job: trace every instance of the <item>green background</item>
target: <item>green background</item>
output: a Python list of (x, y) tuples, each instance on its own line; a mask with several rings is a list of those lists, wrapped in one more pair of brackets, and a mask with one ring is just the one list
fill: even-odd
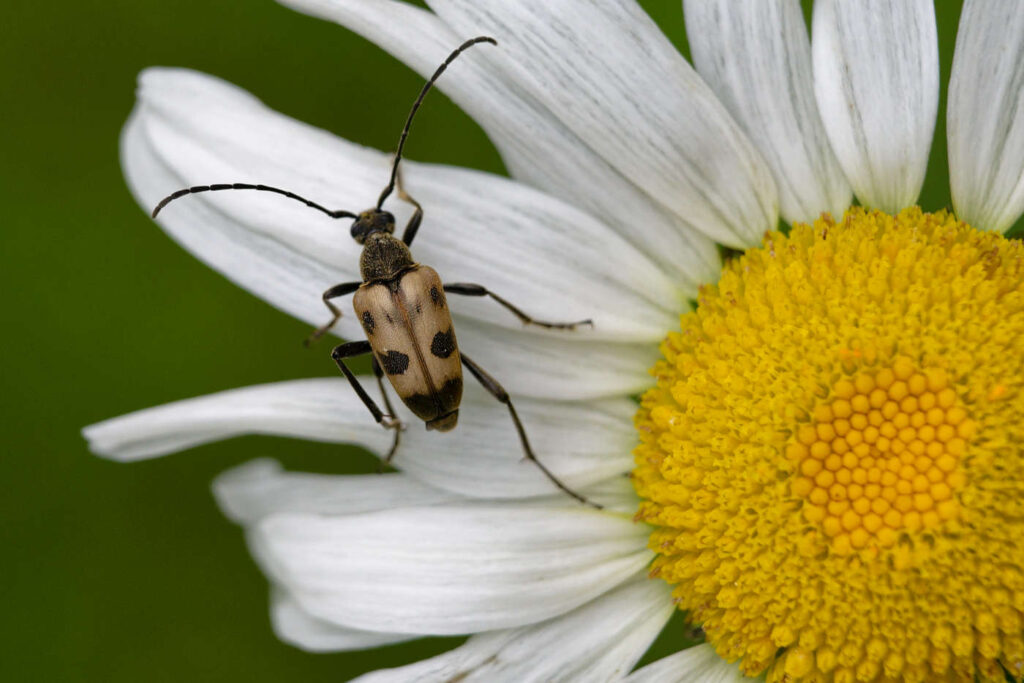
[[(118, 165), (118, 132), (132, 105), (135, 76), (146, 65), (179, 65), (207, 71), (243, 86), (280, 111), (364, 144), (390, 150), (421, 79), (382, 51), (338, 26), (301, 15), (267, 1), (241, 2), (225, 0), (113, 0), (91, 3), (56, 1), (7, 5), (0, 33), (0, 91), (5, 99), (0, 187), (3, 215), (0, 284), (4, 322), (2, 405), (0, 616), (0, 680), (180, 681), (185, 680), (341, 680), (370, 669), (410, 662), (459, 641), (437, 639), (361, 652), (311, 656), (276, 641), (269, 627), (265, 581), (249, 558), (238, 529), (224, 520), (212, 501), (208, 484), (218, 472), (257, 456), (278, 457), (290, 470), (372, 472), (376, 461), (359, 450), (265, 437), (243, 438), (129, 466), (89, 455), (79, 432), (81, 426), (150, 405), (249, 384), (336, 374), (324, 347), (306, 352), (299, 343), (310, 330), (212, 273), (167, 238), (135, 204), (125, 187)], [(499, 157), (478, 126), (437, 93), (424, 106), (407, 153), (413, 158), (503, 172)], [(922, 204), (929, 210), (949, 205), (942, 113)], [(673, 41), (686, 52), (680, 5), (676, 0), (643, 3)], [(939, 17), (944, 94), (960, 3), (942, 2)], [(665, 654), (685, 628), (677, 619), (655, 650)]]

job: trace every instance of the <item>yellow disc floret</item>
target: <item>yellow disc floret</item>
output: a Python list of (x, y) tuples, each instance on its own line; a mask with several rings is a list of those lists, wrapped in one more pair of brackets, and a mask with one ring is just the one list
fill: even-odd
[(914, 531), (957, 518), (960, 505), (955, 495), (965, 483), (959, 460), (976, 429), (941, 368), (918, 371), (910, 357), (901, 355), (888, 365), (843, 376), (835, 382), (827, 399), (817, 404), (806, 421), (797, 428), (786, 448), (786, 455), (793, 460), (798, 476), (791, 478), (791, 493), (806, 500), (802, 510), (806, 521), (817, 524), (832, 539), (831, 550), (842, 555), (865, 547), (873, 552), (894, 546), (901, 530)]
[(668, 335), (654, 371), (658, 385), (645, 394), (636, 422), (641, 438), (633, 480), (643, 501), (636, 517), (654, 526), (649, 545), (657, 554), (650, 572), (674, 585), (674, 597), (724, 658), (737, 661), (746, 675), (766, 674), (768, 681), (1020, 681), (1024, 672), (1024, 317), (1024, 247), (1018, 242), (975, 230), (946, 213), (926, 214), (910, 208), (895, 216), (852, 208), (839, 224), (827, 218), (765, 237), (764, 244), (727, 263), (718, 284), (701, 289), (696, 310), (682, 317), (682, 331)]

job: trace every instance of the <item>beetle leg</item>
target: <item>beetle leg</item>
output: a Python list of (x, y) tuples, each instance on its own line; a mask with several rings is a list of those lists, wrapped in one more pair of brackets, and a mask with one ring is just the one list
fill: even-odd
[(547, 322), (534, 319), (508, 301), (480, 285), (469, 283), (451, 283), (442, 285), (445, 292), (469, 296), (489, 296), (516, 316), (526, 325), (535, 325), (550, 329), (559, 329), (574, 330), (577, 326), (586, 325), (593, 327), (593, 321), (589, 319), (574, 322), (564, 323)]
[(421, 205), (404, 191), (402, 183), (401, 171), (399, 168), (396, 180), (396, 189), (398, 197), (410, 203), (415, 207), (415, 211), (407, 224), (403, 233), (402, 241), (408, 246), (410, 246), (419, 228), (423, 215), (423, 211)]
[[(399, 429), (402, 423), (398, 420), (394, 414), (386, 414), (382, 412), (377, 404), (361, 385), (356, 377), (346, 365), (344, 359), (371, 353), (371, 346), (369, 341), (364, 340), (343, 343), (335, 347), (332, 351), (331, 356), (347, 379), (361, 400), (374, 417), (375, 421), (387, 429)], [(390, 406), (385, 394), (385, 399), (390, 411)]]
[[(388, 413), (393, 416), (398, 416), (391, 403), (383, 381), (384, 374), (375, 356), (372, 363), (373, 372), (377, 380), (378, 386)], [(394, 437), (392, 446), (383, 461), (382, 466), (391, 462), (399, 446), (400, 436), (401, 432), (406, 426), (396, 417), (394, 421)]]
[(336, 285), (323, 292), (322, 299), (325, 305), (332, 312), (332, 318), (327, 324), (316, 329), (303, 343), (307, 347), (316, 341), (331, 329), (342, 316), (342, 311), (328, 300), (350, 294), (358, 289), (364, 283), (360, 282), (349, 282)]
[(478, 365), (464, 354), (460, 353), (461, 361), (482, 386), (500, 402), (506, 405), (519, 437), (526, 458), (534, 463), (547, 477), (554, 484), (561, 490), (580, 502), (598, 509), (603, 509), (601, 505), (593, 502), (569, 488), (541, 463), (534, 453), (528, 440), (527, 435), (507, 392), (497, 381)]

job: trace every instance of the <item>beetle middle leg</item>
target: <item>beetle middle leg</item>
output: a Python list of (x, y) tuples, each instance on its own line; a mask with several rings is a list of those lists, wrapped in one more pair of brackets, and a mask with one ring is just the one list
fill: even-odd
[(589, 319), (573, 322), (562, 323), (542, 321), (534, 319), (508, 301), (480, 285), (469, 283), (449, 283), (443, 285), (444, 292), (468, 296), (488, 296), (514, 314), (523, 324), (534, 325), (550, 329), (557, 329), (574, 330), (577, 326), (588, 325), (593, 327), (593, 321)]
[[(390, 413), (385, 414), (373, 399), (365, 390), (351, 371), (344, 362), (345, 359), (363, 355), (372, 351), (369, 340), (342, 343), (332, 350), (331, 356), (347, 379), (359, 397), (370, 412), (377, 423), (381, 424), (384, 428), (397, 430), (392, 448), (387, 457), (389, 461), (398, 445), (398, 432), (403, 426), (395, 414), (386, 393), (383, 394), (385, 403)], [(375, 375), (379, 370), (374, 362)], [(381, 381), (380, 374), (377, 381)]]
[(334, 286), (323, 292), (322, 299), (325, 305), (332, 313), (332, 319), (326, 324), (316, 329), (303, 343), (307, 347), (324, 335), (333, 327), (342, 316), (342, 311), (329, 301), (329, 300), (350, 294), (358, 289), (364, 283), (360, 282), (354, 282), (342, 283)]
[(464, 365), (483, 387), (500, 402), (506, 405), (517, 432), (526, 458), (534, 463), (547, 477), (554, 484), (561, 490), (580, 502), (598, 509), (603, 509), (602, 505), (593, 502), (569, 488), (556, 477), (535, 455), (529, 442), (525, 429), (520, 420), (508, 393), (492, 376), (464, 354), (460, 353), (461, 360)]

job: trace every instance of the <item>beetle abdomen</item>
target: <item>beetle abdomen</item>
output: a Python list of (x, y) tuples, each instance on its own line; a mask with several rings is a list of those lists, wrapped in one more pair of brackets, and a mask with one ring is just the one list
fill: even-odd
[(415, 415), (426, 422), (428, 428), (446, 432), (456, 425), (463, 387), (461, 363), (455, 334), (440, 278), (434, 270), (426, 266), (416, 266), (390, 281), (363, 284), (354, 296), (353, 305), (379, 364), (401, 399)]

